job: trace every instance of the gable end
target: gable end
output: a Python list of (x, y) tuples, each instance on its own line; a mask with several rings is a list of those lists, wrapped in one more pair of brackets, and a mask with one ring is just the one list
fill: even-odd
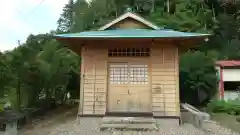
[(132, 19), (138, 22), (143, 24), (144, 25), (145, 25), (151, 29), (155, 29), (153, 30), (159, 29), (159, 27), (150, 22), (143, 18), (133, 13), (129, 12), (128, 12), (124, 14), (112, 21), (101, 27), (99, 30), (105, 30), (111, 27), (116, 24), (121, 22), (122, 21), (127, 19), (128, 18)]

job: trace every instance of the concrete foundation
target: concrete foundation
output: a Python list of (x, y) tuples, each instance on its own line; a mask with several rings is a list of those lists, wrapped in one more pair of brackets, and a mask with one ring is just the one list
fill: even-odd
[[(172, 127), (179, 127), (179, 120), (177, 119), (173, 119), (155, 118), (138, 118), (130, 117), (131, 121), (129, 121), (125, 120), (129, 117), (111, 117), (110, 119), (105, 117), (104, 118), (100, 117), (79, 117), (77, 123), (79, 127), (83, 134), (84, 135), (111, 135), (116, 134), (116, 135), (124, 133), (124, 135), (133, 135), (137, 133), (141, 132), (141, 135), (157, 134), (161, 128)], [(143, 119), (141, 123), (140, 119)], [(103, 129), (101, 128), (104, 127)]]
[(112, 133), (110, 132), (106, 132), (100, 131), (100, 127), (102, 118), (100, 117), (79, 117), (77, 121), (78, 123), (78, 127), (80, 128), (82, 135), (112, 135)]
[(159, 128), (164, 127), (171, 127), (169, 126), (174, 127), (179, 127), (180, 126), (179, 121), (179, 119), (164, 118), (155, 118), (155, 119), (157, 122), (157, 124)]
[(205, 121), (209, 121), (210, 119), (210, 115), (204, 112), (202, 112), (199, 110), (188, 104), (182, 104), (182, 106), (184, 109), (184, 111), (181, 111), (181, 117), (182, 123), (188, 123), (192, 124), (196, 127), (198, 128), (202, 128), (203, 125)]

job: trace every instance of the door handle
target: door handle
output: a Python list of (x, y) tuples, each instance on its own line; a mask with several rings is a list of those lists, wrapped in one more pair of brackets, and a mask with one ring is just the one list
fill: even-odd
[(130, 94), (130, 91), (128, 89), (128, 94)]

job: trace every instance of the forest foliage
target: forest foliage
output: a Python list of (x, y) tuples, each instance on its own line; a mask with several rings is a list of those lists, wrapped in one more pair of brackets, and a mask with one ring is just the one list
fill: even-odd
[(180, 68), (180, 79), (181, 95), (181, 101), (196, 104), (201, 104), (213, 97), (216, 92), (216, 86), (217, 80), (214, 65), (215, 61), (221, 59), (240, 59), (240, 2), (237, 0), (92, 0), (89, 4), (84, 0), (69, 0), (68, 4), (66, 4), (57, 23), (58, 25), (57, 29), (45, 34), (33, 35), (29, 35), (25, 43), (10, 51), (0, 53), (0, 102), (6, 100), (10, 100), (16, 108), (25, 107), (37, 107), (43, 104), (50, 105), (49, 101), (53, 99), (58, 102), (64, 102), (69, 91), (74, 98), (79, 98), (79, 66), (81, 63), (81, 58), (69, 49), (64, 47), (63, 43), (59, 43), (50, 37), (54, 34), (61, 33), (78, 32), (96, 29), (110, 21), (125, 12), (127, 8), (131, 8), (136, 13), (150, 20), (161, 27), (181, 31), (194, 32), (213, 33), (214, 36), (210, 37), (209, 41), (199, 44), (195, 51), (189, 51), (181, 55)]

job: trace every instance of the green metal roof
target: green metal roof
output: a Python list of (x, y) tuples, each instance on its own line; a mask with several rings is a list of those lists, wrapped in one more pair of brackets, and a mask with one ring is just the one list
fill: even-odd
[(56, 38), (185, 38), (190, 37), (188, 38), (201, 37), (210, 36), (211, 34), (194, 33), (188, 32), (182, 32), (176, 31), (169, 29), (160, 29), (156, 30), (144, 29), (116, 29), (112, 30), (94, 31), (88, 31), (84, 32), (76, 33), (63, 34), (55, 35)]

